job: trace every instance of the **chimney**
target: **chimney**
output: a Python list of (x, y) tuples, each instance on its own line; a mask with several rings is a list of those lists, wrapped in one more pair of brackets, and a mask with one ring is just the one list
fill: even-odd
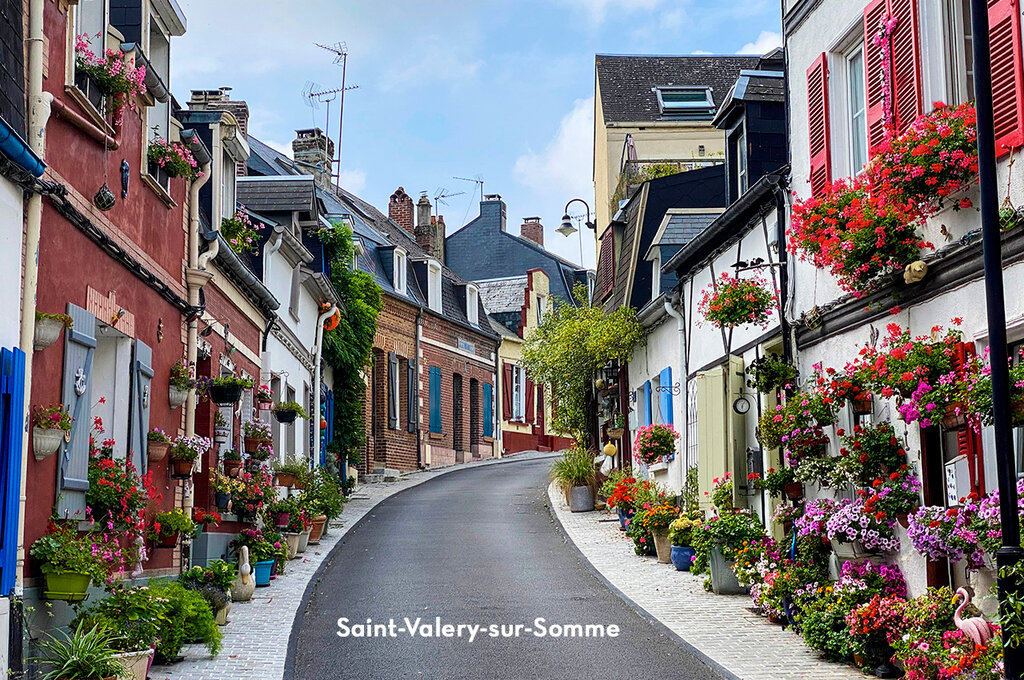
[(415, 237), (418, 244), (425, 252), (433, 257), (437, 258), (443, 262), (443, 220), (441, 230), (442, 237), (438, 239), (438, 220), (431, 215), (431, 204), (424, 191), (417, 202), (417, 223), (415, 229)]
[(425, 227), (429, 225), (431, 221), (431, 213), (432, 207), (429, 199), (428, 199), (425, 191), (423, 191), (416, 205), (417, 211), (417, 227)]
[(435, 255), (442, 264), (446, 264), (446, 227), (443, 215), (438, 215), (435, 225), (437, 250)]
[(332, 163), (335, 148), (333, 141), (328, 138), (320, 128), (296, 130), (296, 138), (292, 143), (293, 157), (302, 173), (313, 175), (317, 185), (327, 190), (331, 185)]
[(521, 236), (524, 238), (534, 242), (543, 248), (544, 244), (544, 228), (539, 217), (525, 217), (521, 228)]
[(506, 207), (499, 194), (489, 194), (484, 196), (480, 204), (480, 214), (479, 219), (484, 220), (490, 225), (497, 226), (501, 232), (506, 232)]
[(406, 193), (402, 187), (398, 187), (398, 189), (390, 196), (388, 217), (408, 232), (412, 232), (414, 228), (414, 211), (412, 198)]
[[(213, 110), (230, 112), (237, 120), (239, 132), (244, 139), (247, 135), (247, 128), (250, 115), (249, 108), (245, 101), (231, 99), (232, 87), (222, 87), (217, 90), (192, 90), (188, 108), (195, 110)], [(236, 176), (246, 176), (248, 173), (247, 162), (237, 162)]]

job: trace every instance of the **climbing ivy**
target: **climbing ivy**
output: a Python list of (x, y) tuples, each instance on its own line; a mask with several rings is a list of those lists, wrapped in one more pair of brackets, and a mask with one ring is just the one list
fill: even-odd
[(361, 448), (366, 440), (363, 403), (366, 387), (362, 372), (369, 366), (377, 324), (377, 317), (383, 305), (382, 291), (370, 275), (352, 267), (355, 250), (351, 229), (343, 223), (335, 222), (331, 226), (320, 230), (317, 234), (324, 245), (331, 279), (345, 306), (341, 323), (333, 330), (325, 332), (323, 343), (323, 356), (326, 364), (333, 368), (334, 386), (334, 446), (330, 447), (339, 458), (345, 457), (356, 463)]
[(572, 291), (578, 305), (560, 304), (525, 341), (522, 354), (524, 366), (534, 383), (548, 385), (557, 408), (553, 423), (556, 429), (570, 434), (578, 441), (585, 444), (589, 441), (587, 397), (596, 372), (610, 361), (626, 362), (631, 358), (634, 348), (645, 341), (645, 333), (633, 308), (623, 306), (610, 313), (589, 304), (586, 286), (578, 285)]

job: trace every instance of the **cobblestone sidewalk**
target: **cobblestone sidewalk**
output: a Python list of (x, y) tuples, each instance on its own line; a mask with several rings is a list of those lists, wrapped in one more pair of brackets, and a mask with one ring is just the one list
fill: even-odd
[(863, 680), (864, 675), (852, 667), (823, 661), (794, 633), (770, 622), (753, 612), (749, 596), (716, 596), (703, 590), (704, 577), (677, 570), (671, 565), (658, 564), (654, 557), (639, 557), (634, 554), (632, 543), (618, 528), (618, 523), (614, 516), (602, 513), (570, 513), (563, 497), (552, 485), (548, 490), (549, 504), (556, 519), (570, 540), (597, 571), (624, 596), (669, 629), (711, 664), (741, 680), (811, 679), (816, 680)]
[(317, 569), (348, 530), (379, 503), (396, 493), (452, 471), (511, 461), (554, 456), (552, 453), (524, 452), (500, 459), (492, 459), (406, 475), (398, 481), (363, 485), (358, 487), (340, 519), (334, 524), (318, 546), (311, 546), (297, 559), (288, 562), (285, 575), (275, 578), (270, 587), (257, 589), (250, 603), (234, 603), (229, 618), (231, 623), (223, 628), (223, 647), (218, 657), (210, 657), (203, 646), (187, 645), (183, 651), (185, 659), (179, 663), (152, 667), (149, 680), (281, 680), (283, 674), (290, 634), (297, 611), (308, 584)]

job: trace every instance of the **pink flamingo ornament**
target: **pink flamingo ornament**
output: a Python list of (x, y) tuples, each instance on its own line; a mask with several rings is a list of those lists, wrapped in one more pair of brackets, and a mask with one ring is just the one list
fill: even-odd
[(961, 618), (961, 612), (970, 602), (970, 596), (964, 588), (958, 588), (955, 596), (963, 598), (963, 602), (959, 605), (954, 614), (954, 621), (956, 626), (974, 641), (976, 645), (986, 646), (992, 636), (992, 631), (988, 622), (983, 617), (972, 617), (965, 620)]

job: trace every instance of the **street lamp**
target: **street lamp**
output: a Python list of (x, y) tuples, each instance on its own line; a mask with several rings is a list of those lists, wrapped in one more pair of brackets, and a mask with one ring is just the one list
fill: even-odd
[[(572, 219), (569, 213), (569, 206), (575, 202), (580, 202), (585, 206), (587, 213), (585, 224), (590, 230), (595, 230), (595, 225), (591, 218), (591, 214), (589, 204), (584, 200), (580, 198), (575, 198), (567, 202), (560, 227), (555, 230), (566, 238), (579, 231), (572, 223)], [(580, 245), (580, 267), (584, 266), (582, 234), (580, 231), (579, 241)]]
[[(1021, 563), (1024, 553), (1021, 548), (1017, 503), (1015, 466), (1009, 404), (1009, 385), (1004, 294), (1002, 271), (993, 104), (988, 3), (981, 0), (971, 0), (975, 98), (977, 129), (982, 251), (984, 266), (989, 337), (996, 459), (997, 463), (1002, 544), (996, 554), (999, 600), (1002, 606), (1008, 598), (1017, 595), (1021, 585), (1013, 567)], [(1010, 631), (1003, 627), (1005, 677), (1009, 680), (1020, 680), (1024, 674), (1024, 648), (1006, 645)], [(1013, 576), (1007, 577), (1004, 570), (1012, 571)]]

